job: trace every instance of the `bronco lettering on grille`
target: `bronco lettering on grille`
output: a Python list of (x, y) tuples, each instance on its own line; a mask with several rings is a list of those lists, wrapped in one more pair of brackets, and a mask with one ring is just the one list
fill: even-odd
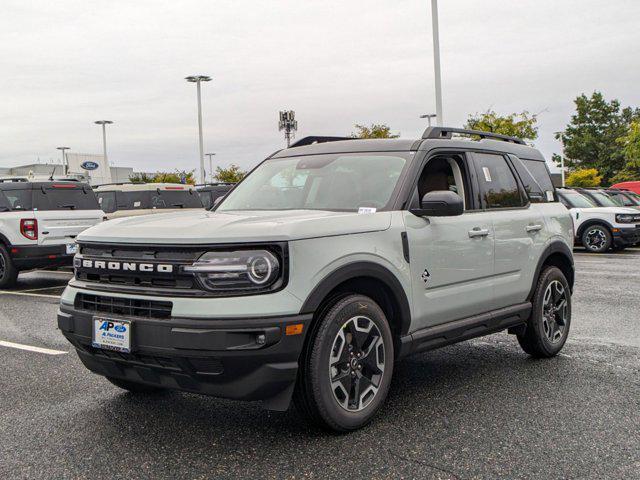
[(103, 261), (99, 260), (81, 259), (81, 265), (75, 265), (85, 268), (98, 269), (114, 271), (130, 271), (166, 273), (173, 273), (174, 266), (170, 264), (155, 264), (131, 262)]

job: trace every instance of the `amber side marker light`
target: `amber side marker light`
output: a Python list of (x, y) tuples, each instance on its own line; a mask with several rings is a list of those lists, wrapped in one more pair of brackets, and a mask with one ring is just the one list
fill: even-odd
[(288, 336), (298, 335), (302, 333), (303, 331), (303, 324), (293, 324), (291, 325), (287, 325), (285, 330), (285, 334)]

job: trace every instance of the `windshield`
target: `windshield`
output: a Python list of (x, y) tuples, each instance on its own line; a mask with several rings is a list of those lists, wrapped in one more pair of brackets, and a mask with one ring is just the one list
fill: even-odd
[(298, 209), (344, 211), (357, 211), (362, 207), (381, 209), (387, 207), (410, 154), (359, 153), (355, 154), (342, 154), (320, 155), (267, 160), (258, 167), (222, 201), (217, 211), (254, 210), (294, 210)]
[(601, 192), (593, 191), (595, 192), (591, 192), (591, 194), (601, 206), (606, 207), (616, 207), (620, 205), (618, 204), (607, 195)]
[(576, 192), (562, 192), (562, 197), (566, 199), (566, 200), (572, 208), (591, 208), (596, 207), (595, 203), (587, 197), (583, 195)]

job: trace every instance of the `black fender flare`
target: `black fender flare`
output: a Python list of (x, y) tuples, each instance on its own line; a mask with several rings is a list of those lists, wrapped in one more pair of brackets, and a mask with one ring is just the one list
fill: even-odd
[(11, 245), (11, 241), (10, 243), (7, 237), (5, 237), (1, 232), (0, 235), (0, 244), (4, 244), (6, 247), (10, 247)]
[(556, 240), (549, 244), (545, 249), (539, 259), (536, 268), (531, 288), (527, 298), (530, 301), (533, 297), (534, 292), (543, 266), (550, 256), (555, 254), (559, 254), (566, 258), (570, 265), (573, 273), (572, 278), (566, 278), (570, 285), (571, 290), (573, 290), (573, 285), (575, 277), (575, 273), (573, 256), (573, 252), (567, 244), (560, 240)]
[(300, 314), (315, 313), (329, 293), (340, 284), (352, 279), (366, 277), (375, 279), (385, 284), (391, 292), (399, 308), (399, 319), (400, 334), (405, 335), (409, 332), (411, 321), (411, 313), (409, 301), (402, 285), (396, 276), (389, 270), (383, 266), (372, 262), (353, 262), (340, 267), (329, 274), (315, 287), (306, 299), (300, 311)]
[(581, 239), (582, 235), (587, 228), (591, 226), (600, 224), (607, 227), (610, 231), (613, 236), (613, 231), (614, 227), (608, 221), (600, 219), (590, 219), (582, 223), (576, 233), (577, 238)]

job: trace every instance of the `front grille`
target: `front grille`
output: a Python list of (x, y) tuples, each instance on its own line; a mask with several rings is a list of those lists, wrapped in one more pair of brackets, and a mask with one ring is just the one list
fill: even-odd
[(172, 302), (144, 300), (127, 298), (101, 296), (83, 293), (77, 293), (75, 301), (75, 308), (84, 311), (136, 317), (151, 318), (170, 318), (173, 304)]

